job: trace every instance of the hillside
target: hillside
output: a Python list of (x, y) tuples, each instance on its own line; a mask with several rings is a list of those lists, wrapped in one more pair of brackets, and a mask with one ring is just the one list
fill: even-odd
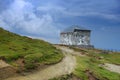
[[(75, 57), (77, 58), (77, 64), (78, 62), (76, 70), (74, 72), (75, 75), (83, 79), (84, 80), (119, 80), (120, 78), (120, 74), (117, 72), (120, 71), (120, 53), (112, 52), (104, 53), (104, 51), (95, 49), (88, 50), (86, 49), (77, 49), (80, 51), (85, 55), (87, 56), (79, 56)], [(114, 67), (108, 66), (105, 64), (110, 64), (114, 66)], [(116, 68), (115, 66), (118, 66), (118, 69), (114, 70), (114, 68)], [(106, 67), (108, 68), (105, 68)]]
[[(0, 69), (0, 76), (1, 74), (0, 80), (2, 80), (1, 77), (7, 76), (6, 75), (7, 72), (10, 77), (8, 78), (3, 79), (5, 80), (120, 80), (120, 52), (109, 52), (101, 50), (95, 49), (88, 49), (73, 47), (66, 46), (60, 45), (54, 45), (49, 43), (42, 40), (34, 39), (23, 36), (18, 35), (14, 33), (12, 33), (1, 28), (0, 29), (0, 66), (5, 68), (4, 69), (6, 70)], [(24, 70), (24, 73), (18, 74), (14, 76), (11, 76), (15, 72), (14, 68), (17, 69), (17, 72), (23, 72)], [(33, 72), (30, 72), (32, 68)], [(2, 64), (6, 64), (4, 66)], [(6, 67), (4, 67), (6, 65), (8, 66)], [(51, 64), (53, 65), (48, 65)], [(37, 68), (38, 67), (39, 67), (41, 68)]]
[(40, 65), (51, 64), (57, 63), (58, 62), (63, 58), (63, 54), (61, 54), (61, 51), (57, 49), (49, 43), (42, 40), (34, 39), (23, 36), (18, 35), (14, 33), (12, 33), (1, 28), (0, 29), (0, 59), (1, 59), (12, 65), (18, 69), (18, 71), (24, 70), (33, 69)]
[(51, 79), (49, 80), (72, 80), (70, 79), (75, 80), (120, 80), (120, 53), (118, 52), (106, 52), (106, 54), (103, 50), (93, 49), (85, 49), (81, 48), (71, 47), (60, 46), (61, 49), (68, 52), (69, 53), (70, 53), (74, 56), (75, 56), (77, 61), (75, 62), (77, 63), (75, 69), (72, 73), (67, 75), (63, 75), (63, 76)]

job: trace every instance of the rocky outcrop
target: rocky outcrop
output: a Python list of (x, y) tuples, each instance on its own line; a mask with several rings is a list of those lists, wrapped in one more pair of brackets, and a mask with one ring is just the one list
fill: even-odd
[(2, 60), (0, 60), (0, 80), (2, 80), (9, 77), (14, 76), (16, 73), (16, 69), (14, 68), (13, 67)]

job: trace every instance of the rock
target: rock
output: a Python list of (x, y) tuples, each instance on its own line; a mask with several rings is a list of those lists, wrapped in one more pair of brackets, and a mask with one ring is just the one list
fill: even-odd
[(2, 60), (0, 60), (0, 80), (2, 80), (9, 77), (14, 76), (16, 73), (16, 69)]

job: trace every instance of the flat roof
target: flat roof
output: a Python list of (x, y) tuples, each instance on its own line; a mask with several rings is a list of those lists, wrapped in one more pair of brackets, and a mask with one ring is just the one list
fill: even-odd
[(88, 31), (92, 31), (90, 30), (89, 30), (83, 27), (74, 25), (74, 26), (69, 27), (62, 31), (63, 33), (66, 32), (74, 32), (75, 29), (79, 30)]

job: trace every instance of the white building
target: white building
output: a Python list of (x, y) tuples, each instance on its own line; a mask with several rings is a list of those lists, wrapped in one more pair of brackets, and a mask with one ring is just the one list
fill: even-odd
[(70, 45), (83, 46), (91, 46), (90, 43), (90, 38), (91, 30), (86, 29), (82, 27), (77, 26), (73, 26), (71, 27), (70, 27), (66, 29), (62, 32), (60, 34), (60, 38), (61, 44), (66, 45)]

